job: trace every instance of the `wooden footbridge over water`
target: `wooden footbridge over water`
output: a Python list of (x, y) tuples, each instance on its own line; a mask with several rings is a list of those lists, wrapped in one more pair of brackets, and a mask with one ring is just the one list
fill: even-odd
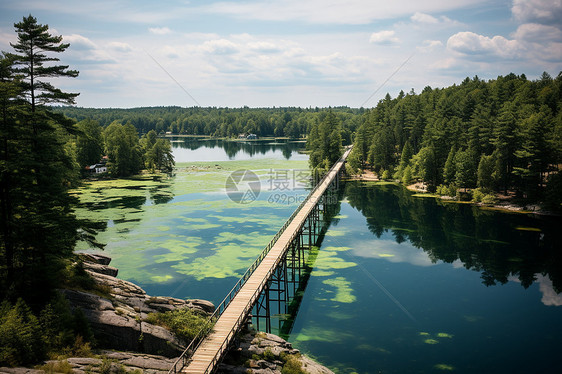
[(265, 331), (271, 332), (271, 313), (274, 308), (279, 313), (283, 312), (281, 303), (284, 302), (285, 313), (290, 299), (295, 297), (301, 273), (305, 267), (305, 258), (304, 251), (315, 245), (321, 230), (319, 219), (326, 205), (325, 193), (337, 182), (340, 172), (344, 171), (345, 162), (351, 150), (350, 146), (324, 177), (314, 188), (287, 221), (214, 312), (211, 318), (215, 323), (211, 331), (205, 329), (199, 333), (171, 369), (170, 373), (182, 373), (197, 374), (211, 373), (216, 370), (221, 360), (235, 338), (236, 333), (246, 324), (249, 318), (255, 317), (259, 331), (260, 320), (265, 318)]

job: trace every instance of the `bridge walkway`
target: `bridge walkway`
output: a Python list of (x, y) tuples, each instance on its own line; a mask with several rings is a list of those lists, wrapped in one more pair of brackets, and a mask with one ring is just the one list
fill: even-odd
[(296, 238), (309, 215), (330, 185), (335, 180), (351, 150), (349, 147), (342, 156), (312, 191), (272, 246), (267, 254), (228, 304), (216, 322), (212, 331), (199, 345), (181, 370), (184, 374), (199, 374), (212, 373), (224, 354), (235, 335), (249, 315), (260, 294), (264, 289), (268, 281), (275, 270), (283, 260), (291, 242)]

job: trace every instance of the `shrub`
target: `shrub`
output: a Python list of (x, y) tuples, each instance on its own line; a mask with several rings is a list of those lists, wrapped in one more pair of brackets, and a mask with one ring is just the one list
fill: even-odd
[(206, 329), (207, 333), (211, 331), (213, 323), (205, 316), (193, 311), (188, 308), (183, 308), (161, 313), (151, 313), (146, 317), (146, 322), (166, 327), (180, 339), (187, 343), (191, 341), (201, 330)]
[(301, 361), (299, 359), (300, 355), (283, 354), (281, 357), (284, 363), (281, 373), (284, 374), (306, 374), (306, 371), (303, 370)]
[(388, 170), (384, 170), (382, 173), (382, 175), (381, 179), (386, 180), (390, 179), (390, 172)]
[(22, 299), (19, 299), (13, 307), (6, 300), (0, 307), (0, 364), (12, 366), (26, 365), (37, 362), (45, 357), (45, 351), (43, 343), (41, 340), (42, 331), (39, 321), (33, 314), (30, 309)]
[(497, 199), (495, 195), (491, 194), (485, 194), (482, 199), (482, 203), (489, 205), (492, 205), (496, 203), (497, 201)]
[(58, 373), (69, 374), (73, 373), (72, 366), (67, 362), (69, 361), (63, 360), (65, 361), (50, 362), (46, 363), (46, 364), (39, 367), (39, 370), (43, 370), (45, 373), (50, 374)]
[(477, 202), (481, 202), (485, 195), (481, 189), (479, 188), (477, 188), (473, 190), (472, 195), (472, 201)]
[(263, 354), (263, 359), (267, 361), (271, 361), (275, 360), (275, 356), (271, 350), (270, 348), (266, 348), (266, 349)]

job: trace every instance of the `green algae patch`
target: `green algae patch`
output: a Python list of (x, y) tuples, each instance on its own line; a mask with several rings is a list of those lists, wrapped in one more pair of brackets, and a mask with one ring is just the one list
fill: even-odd
[(344, 259), (337, 257), (338, 253), (337, 251), (327, 251), (323, 250), (318, 252), (318, 257), (314, 266), (315, 270), (321, 270), (328, 271), (336, 269), (344, 269), (353, 267), (358, 265), (356, 263), (352, 262), (345, 261)]
[(173, 276), (169, 275), (160, 276), (156, 275), (157, 276), (153, 276), (150, 278), (153, 282), (158, 283), (164, 283), (168, 281), (173, 279)]
[(339, 247), (333, 246), (322, 247), (322, 251), (330, 251), (339, 252), (348, 251), (352, 249), (351, 247), (347, 247), (343, 246)]
[(323, 277), (327, 276), (331, 276), (335, 274), (335, 272), (334, 271), (316, 270), (316, 269), (312, 271), (311, 276)]
[(380, 347), (376, 347), (366, 344), (361, 344), (356, 347), (356, 349), (366, 351), (387, 355), (392, 353), (386, 349)]
[(438, 340), (429, 338), (424, 340), (424, 343), (432, 345), (438, 344), (439, 342)]
[(392, 254), (383, 253), (378, 255), (378, 256), (382, 258), (394, 257), (396, 255)]
[(208, 222), (204, 223), (190, 223), (185, 225), (179, 226), (177, 227), (182, 229), (198, 231), (201, 230), (206, 230), (221, 227), (221, 225), (219, 224), (215, 224)]
[(239, 278), (252, 263), (261, 251), (261, 248), (252, 247), (247, 245), (221, 244), (211, 251), (212, 255), (205, 257), (198, 257), (189, 262), (183, 261), (177, 263), (171, 266), (178, 272), (185, 275), (192, 276), (199, 281), (208, 278), (223, 278), (232, 277)]
[(419, 332), (419, 335), (422, 336), (428, 336), (431, 335), (427, 332)]
[(442, 338), (453, 338), (453, 335), (451, 334), (445, 333), (439, 332), (441, 333), (437, 333), (437, 337)]
[(538, 232), (541, 232), (541, 229), (532, 227), (528, 227), (518, 226), (514, 228), (517, 230), (522, 231)]
[(330, 300), (333, 301), (343, 303), (352, 303), (356, 301), (356, 297), (352, 293), (351, 282), (347, 281), (344, 277), (335, 277), (337, 278), (328, 279), (324, 280), (323, 283), (336, 288), (336, 295)]
[(312, 341), (334, 343), (342, 342), (354, 338), (351, 334), (341, 331), (323, 329), (315, 327), (307, 327), (302, 329), (300, 333), (294, 338), (295, 342), (303, 342)]
[(447, 371), (453, 371), (455, 370), (454, 366), (446, 364), (441, 364), (443, 363), (434, 365), (434, 368), (438, 370)]
[(174, 239), (170, 239), (158, 244), (159, 247), (169, 250), (167, 251), (169, 252), (153, 256), (154, 262), (157, 263), (174, 262), (183, 261), (191, 257), (188, 255), (198, 252), (199, 248), (198, 248), (203, 242), (203, 238), (193, 237), (188, 237), (182, 240)]
[(332, 311), (328, 313), (327, 312), (326, 316), (337, 320), (348, 320), (354, 318), (354, 315), (337, 311)]

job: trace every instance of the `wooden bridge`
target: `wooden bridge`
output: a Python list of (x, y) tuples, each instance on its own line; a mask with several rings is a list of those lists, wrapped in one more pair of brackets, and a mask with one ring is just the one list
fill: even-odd
[[(236, 334), (248, 319), (254, 306), (259, 302), (260, 296), (268, 287), (268, 282), (275, 278), (287, 258), (288, 252), (295, 249), (294, 243), (300, 242), (306, 221), (317, 212), (318, 206), (328, 188), (337, 180), (338, 175), (344, 166), (351, 149), (349, 146), (342, 156), (332, 167), (324, 177), (314, 188), (286, 222), (258, 258), (242, 277), (223, 301), (216, 309), (211, 319), (216, 321), (210, 332), (203, 330), (195, 337), (190, 345), (175, 363), (169, 373), (179, 373), (200, 374), (211, 373), (215, 370), (232, 342)], [(313, 234), (309, 226), (309, 235)], [(279, 285), (277, 291), (281, 292)], [(269, 318), (269, 309), (267, 314)]]

